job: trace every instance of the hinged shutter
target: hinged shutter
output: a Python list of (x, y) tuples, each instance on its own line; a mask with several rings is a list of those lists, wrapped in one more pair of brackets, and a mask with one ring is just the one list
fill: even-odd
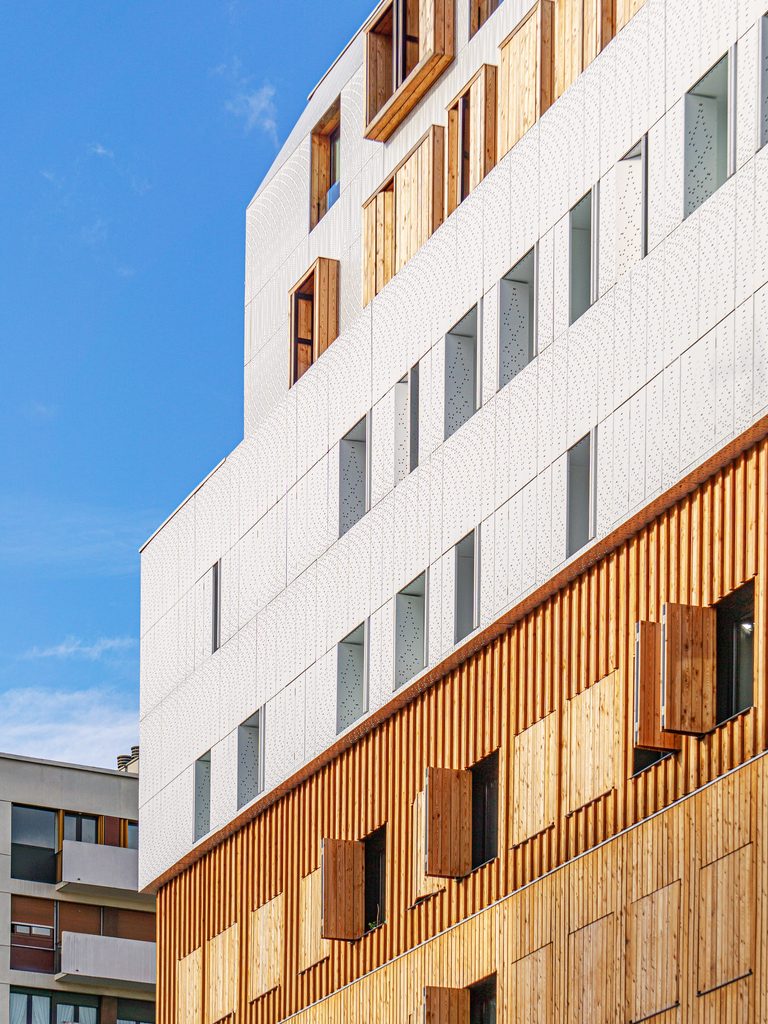
[(662, 644), (662, 624), (641, 621), (636, 623), (634, 697), (634, 745), (641, 748), (663, 750), (680, 750), (681, 740), (672, 734), (661, 732), (661, 706), (662, 670), (661, 666)]
[(304, 971), (326, 959), (330, 953), (330, 946), (327, 940), (322, 938), (322, 870), (319, 868), (301, 879), (299, 900), (300, 906), (300, 928), (299, 973)]
[(284, 924), (284, 899), (281, 893), (251, 912), (250, 923), (249, 1000), (252, 1001), (271, 991), (281, 984), (282, 971)]
[(470, 1002), (470, 994), (468, 989), (431, 987), (427, 986), (425, 990), (425, 1024), (469, 1024)]
[(235, 1013), (237, 1009), (237, 986), (239, 934), (238, 924), (233, 925), (208, 941), (206, 948), (206, 1019), (209, 1024), (213, 1024)]
[(202, 1014), (202, 990), (203, 952), (202, 947), (199, 947), (177, 962), (176, 981), (176, 994), (177, 998), (176, 1017), (177, 1024), (201, 1024)]
[(711, 731), (716, 725), (716, 611), (712, 608), (665, 603), (663, 610), (662, 694), (661, 729), (672, 732), (698, 735)]
[(426, 843), (426, 873), (433, 876), (458, 878), (467, 875), (471, 868), (472, 844), (471, 821), (472, 808), (471, 799), (471, 776), (469, 772), (450, 769), (429, 767), (426, 774)]
[(425, 791), (421, 790), (416, 796), (412, 805), (412, 828), (413, 832), (412, 863), (413, 903), (443, 890), (444, 884), (440, 878), (426, 875), (426, 850)]
[(364, 930), (364, 848), (361, 842), (324, 838), (322, 848), (322, 893), (323, 897), (322, 934), (323, 938), (351, 941), (361, 937)]

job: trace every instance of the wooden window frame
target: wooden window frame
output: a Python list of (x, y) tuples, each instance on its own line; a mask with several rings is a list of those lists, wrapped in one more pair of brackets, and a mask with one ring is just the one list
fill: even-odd
[(470, 38), (487, 22), (500, 6), (503, 0), (470, 0), (470, 17), (469, 34)]
[[(554, 0), (540, 0), (529, 13), (500, 44), (497, 150), (499, 159), (509, 151), (551, 106), (554, 98)], [(526, 111), (524, 100), (531, 85), (530, 77), (521, 76), (521, 69), (524, 65), (519, 50), (525, 45), (525, 33), (531, 30), (531, 18), (536, 20), (536, 35), (535, 50), (536, 66), (533, 81), (534, 94), (532, 108)]]
[(311, 134), (310, 215), (310, 231), (314, 229), (330, 208), (328, 201), (328, 193), (331, 186), (331, 174), (333, 162), (332, 151), (334, 136), (340, 129), (340, 117), (341, 111), (340, 98), (339, 96), (315, 126)]
[[(716, 610), (712, 607), (665, 603), (662, 610), (662, 670), (661, 727), (663, 732), (702, 735), (714, 730), (717, 724), (716, 717)], [(693, 689), (697, 691), (695, 705), (691, 699)]]
[(496, 163), (497, 135), (497, 69), (495, 65), (483, 64), (449, 105), (447, 109), (448, 124), (446, 170), (446, 215), (450, 215), (490, 171)]
[[(289, 387), (293, 386), (337, 337), (339, 332), (339, 261), (319, 256), (289, 292), (289, 327), (290, 335), (289, 358)], [(312, 302), (311, 324), (311, 339), (297, 339), (300, 319), (298, 302), (309, 298)], [(298, 344), (310, 346), (310, 358), (306, 369), (298, 374)], [(311, 285), (311, 295), (308, 290)]]

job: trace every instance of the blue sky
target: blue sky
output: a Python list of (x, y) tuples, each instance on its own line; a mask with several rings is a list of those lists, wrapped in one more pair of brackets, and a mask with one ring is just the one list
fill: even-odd
[(3, 144), (0, 177), (0, 750), (112, 766), (116, 755), (138, 741), (139, 545), (242, 435), (242, 312), (245, 207), (305, 103), (307, 94), (370, 10), (368, 0), (341, 0), (330, 9), (316, 0), (193, 0), (185, 2), (11, 0), (0, 13), (0, 61), (5, 71), (0, 107)]

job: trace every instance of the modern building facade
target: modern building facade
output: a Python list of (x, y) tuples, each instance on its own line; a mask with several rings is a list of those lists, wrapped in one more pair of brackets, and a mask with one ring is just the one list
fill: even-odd
[(154, 898), (138, 892), (138, 747), (119, 760), (122, 766), (118, 772), (0, 753), (0, 1024), (153, 1024), (156, 965)]
[(765, 786), (768, 742), (765, 633), (768, 518), (768, 24), (765, 0), (421, 0), (384, 0), (320, 82), (246, 213), (245, 436), (142, 548), (141, 825), (140, 884), (158, 893), (158, 1018), (162, 1023), (375, 1021), (761, 1021), (768, 1017)]

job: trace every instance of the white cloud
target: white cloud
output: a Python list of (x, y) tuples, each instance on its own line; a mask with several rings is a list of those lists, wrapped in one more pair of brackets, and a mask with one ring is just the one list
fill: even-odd
[(226, 109), (243, 121), (245, 133), (249, 133), (255, 128), (262, 130), (271, 140), (276, 147), (278, 142), (276, 116), (275, 89), (270, 83), (266, 83), (254, 91), (241, 91), (226, 103)]
[(51, 691), (36, 686), (8, 690), (0, 694), (3, 710), (0, 720), (0, 749), (6, 752), (41, 758), (115, 768), (117, 754), (129, 752), (131, 745), (138, 743), (139, 725), (137, 710), (117, 691), (97, 687), (72, 691)]
[(94, 155), (104, 158), (113, 159), (115, 155), (113, 151), (105, 147), (100, 143), (94, 143), (89, 146), (89, 152)]
[(134, 638), (126, 636), (102, 637), (88, 644), (78, 637), (68, 637), (62, 642), (56, 645), (45, 648), (34, 647), (24, 653), (23, 658), (28, 659), (66, 658), (79, 657), (93, 661), (101, 659), (104, 655), (113, 652), (126, 650), (135, 646)]

